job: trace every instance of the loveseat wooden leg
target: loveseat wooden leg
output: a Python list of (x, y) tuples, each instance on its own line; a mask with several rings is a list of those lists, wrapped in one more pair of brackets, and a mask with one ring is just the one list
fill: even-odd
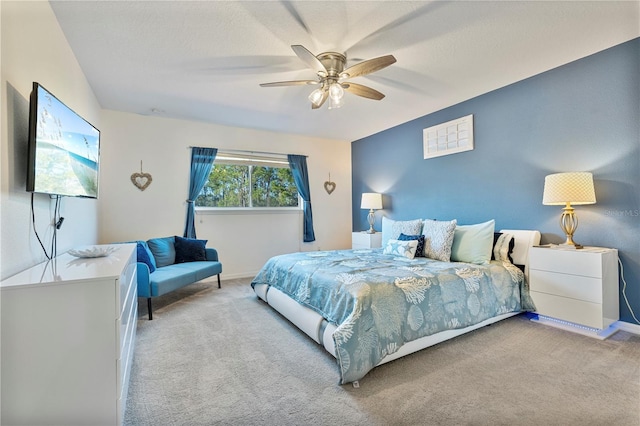
[(218, 288), (221, 288), (221, 285), (220, 274), (217, 275), (218, 284)]
[(152, 303), (151, 298), (147, 298), (148, 312), (148, 316), (149, 320), (152, 320)]

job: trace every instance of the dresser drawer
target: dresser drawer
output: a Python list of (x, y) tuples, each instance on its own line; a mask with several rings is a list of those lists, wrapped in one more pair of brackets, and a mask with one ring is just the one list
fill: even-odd
[(128, 298), (131, 297), (131, 287), (133, 286), (137, 288), (136, 276), (137, 268), (136, 259), (137, 261), (137, 253), (134, 249), (132, 254), (128, 261), (127, 265), (122, 272), (119, 279), (119, 292), (118, 299), (119, 303), (118, 310), (116, 317), (120, 318), (124, 315), (124, 311), (128, 308), (126, 306), (129, 302)]
[(133, 312), (137, 310), (137, 287), (131, 287), (128, 295), (126, 299), (125, 308), (121, 317), (117, 321), (120, 345), (119, 348), (123, 348), (126, 344), (126, 340), (130, 337), (131, 329), (136, 327), (137, 316), (133, 316)]
[(585, 301), (532, 291), (530, 293), (536, 307), (536, 312), (542, 315), (552, 317), (574, 323), (600, 329), (606, 328), (609, 324), (604, 323), (603, 318), (602, 305)]
[(590, 252), (583, 250), (567, 250), (548, 248), (534, 248), (529, 251), (529, 265), (530, 269), (543, 269), (547, 271), (599, 278), (603, 277), (602, 260), (602, 253), (596, 252)]
[(588, 277), (531, 269), (529, 274), (530, 278), (530, 289), (533, 291), (596, 303), (602, 303), (602, 283), (600, 279)]

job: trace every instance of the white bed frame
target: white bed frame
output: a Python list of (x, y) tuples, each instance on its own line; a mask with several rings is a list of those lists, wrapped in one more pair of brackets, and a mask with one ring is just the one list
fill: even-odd
[[(335, 346), (332, 336), (338, 326), (329, 323), (319, 314), (311, 309), (300, 304), (281, 291), (266, 284), (258, 284), (253, 288), (258, 297), (267, 303), (319, 344), (323, 346), (329, 353), (335, 357)], [(388, 355), (380, 361), (377, 366), (452, 338), (518, 314), (520, 312), (513, 312), (493, 317), (479, 323), (461, 329), (447, 330), (406, 343), (396, 352)], [(500, 232), (514, 235), (515, 244), (512, 256), (515, 264), (525, 265), (525, 275), (528, 280), (528, 257), (529, 247), (538, 245), (540, 241), (540, 232), (525, 230), (501, 230)]]

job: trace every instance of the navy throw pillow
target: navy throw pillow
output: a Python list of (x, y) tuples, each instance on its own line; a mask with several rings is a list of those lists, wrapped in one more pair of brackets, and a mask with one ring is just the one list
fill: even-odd
[(424, 255), (425, 235), (408, 235), (401, 233), (399, 237), (398, 236), (398, 240), (402, 241), (406, 241), (417, 240), (418, 242), (417, 249), (416, 247), (415, 257), (424, 257)]
[(175, 236), (175, 250), (176, 254), (175, 259), (175, 263), (181, 263), (197, 261), (206, 261), (206, 251), (205, 249), (207, 240), (202, 240), (186, 238)]
[(155, 260), (144, 242), (138, 241), (137, 244), (137, 262), (141, 262), (147, 264), (149, 268), (150, 273), (155, 272), (156, 268)]

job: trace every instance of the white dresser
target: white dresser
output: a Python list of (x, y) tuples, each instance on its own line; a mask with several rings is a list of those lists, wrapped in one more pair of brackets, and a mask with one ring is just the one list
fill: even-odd
[(368, 232), (364, 231), (360, 232), (352, 232), (352, 249), (360, 249), (377, 248), (381, 247), (382, 234), (379, 232), (372, 234), (367, 233)]
[(584, 326), (600, 330), (605, 329), (619, 319), (618, 253), (616, 249), (592, 247), (576, 250), (567, 250), (543, 247), (532, 247), (529, 251), (530, 292), (536, 307), (536, 312), (542, 315)]
[(123, 421), (135, 336), (137, 315), (136, 244), (122, 244), (108, 257), (81, 259), (65, 254), (20, 273), (1, 282), (1, 424), (118, 425)]

